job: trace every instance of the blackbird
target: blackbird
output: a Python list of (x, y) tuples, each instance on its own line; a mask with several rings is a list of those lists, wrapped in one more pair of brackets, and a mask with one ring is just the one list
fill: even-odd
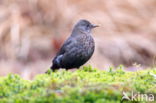
[(87, 20), (79, 20), (74, 27), (70, 36), (64, 43), (60, 49), (59, 51), (54, 58), (52, 62), (53, 62), (52, 66), (50, 67), (52, 70), (56, 70), (60, 68), (70, 69), (74, 68), (78, 68), (87, 62), (91, 57), (94, 51), (95, 46), (94, 39), (93, 40), (91, 30), (96, 27), (99, 27), (96, 25), (92, 24)]

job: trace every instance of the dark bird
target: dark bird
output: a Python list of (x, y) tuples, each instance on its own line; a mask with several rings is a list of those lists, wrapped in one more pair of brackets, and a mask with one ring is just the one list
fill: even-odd
[(91, 30), (96, 27), (98, 27), (99, 26), (90, 23), (89, 21), (85, 20), (80, 20), (74, 27), (70, 36), (64, 43), (55, 57), (54, 57), (52, 66), (51, 67), (52, 70), (55, 70), (61, 68), (69, 69), (74, 68), (78, 68), (82, 65), (86, 63), (91, 57), (94, 51), (95, 45), (94, 41), (92, 37)]

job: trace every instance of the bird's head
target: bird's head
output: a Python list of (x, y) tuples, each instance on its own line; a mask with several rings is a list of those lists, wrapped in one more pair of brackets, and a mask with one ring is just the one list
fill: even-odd
[(79, 31), (85, 34), (90, 34), (92, 29), (96, 27), (98, 27), (98, 25), (91, 24), (89, 21), (85, 20), (79, 20), (78, 22), (74, 27), (74, 32), (77, 31)]

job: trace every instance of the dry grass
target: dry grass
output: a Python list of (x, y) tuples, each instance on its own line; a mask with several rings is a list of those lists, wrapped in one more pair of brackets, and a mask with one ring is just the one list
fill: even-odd
[(11, 72), (18, 73), (22, 75), (27, 75), (26, 79), (27, 78), (34, 74), (44, 72), (51, 64), (51, 60), (53, 56), (60, 46), (63, 40), (69, 35), (71, 30), (74, 23), (83, 18), (89, 20), (95, 24), (101, 25), (94, 32), (94, 37), (96, 41), (96, 51), (93, 57), (88, 63), (92, 65), (101, 69), (111, 65), (115, 65), (123, 64), (127, 66), (132, 66), (134, 63), (143, 65), (144, 66), (148, 66), (155, 65), (156, 47), (156, 6), (156, 0), (103, 0), (104, 1), (96, 0), (62, 0), (1, 0), (0, 3), (0, 59), (1, 75), (5, 75), (6, 73)]

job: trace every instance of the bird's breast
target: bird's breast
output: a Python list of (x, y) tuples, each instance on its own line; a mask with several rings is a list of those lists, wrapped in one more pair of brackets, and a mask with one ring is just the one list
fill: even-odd
[(91, 56), (93, 54), (95, 46), (94, 41), (94, 40), (91, 35), (84, 35), (86, 36), (81, 36), (78, 40), (78, 48), (80, 52), (81, 55), (84, 56)]

